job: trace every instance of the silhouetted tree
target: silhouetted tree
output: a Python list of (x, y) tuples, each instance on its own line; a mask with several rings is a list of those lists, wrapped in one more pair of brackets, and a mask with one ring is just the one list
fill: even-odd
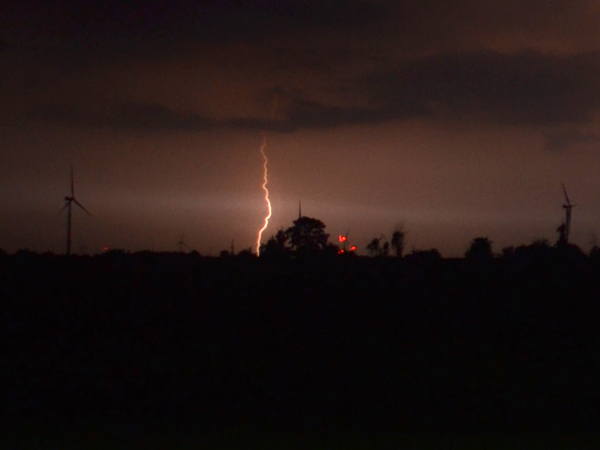
[(240, 252), (235, 256), (241, 259), (253, 259), (256, 255), (253, 253), (251, 248), (247, 248), (240, 251)]
[(366, 247), (367, 251), (368, 251), (370, 256), (377, 256), (381, 255), (381, 248), (380, 241), (381, 243), (381, 238), (373, 238)]
[(502, 250), (502, 257), (506, 259), (513, 258), (515, 255), (515, 250), (514, 246), (507, 246), (509, 247), (504, 247)]
[(556, 245), (562, 245), (567, 244), (566, 228), (566, 224), (562, 223), (561, 225), (557, 227), (556, 231), (557, 231), (559, 235)]
[(412, 250), (411, 253), (406, 256), (406, 259), (410, 262), (414, 264), (419, 265), (431, 266), (439, 263), (442, 259), (440, 252), (437, 249), (433, 248), (428, 250)]
[(285, 232), (286, 237), (292, 250), (299, 253), (307, 253), (321, 251), (325, 249), (327, 245), (329, 234), (325, 233), (325, 229), (326, 225), (318, 219), (302, 216), (294, 221), (293, 226), (288, 228)]
[(101, 255), (102, 257), (109, 258), (121, 258), (130, 253), (123, 249), (110, 249)]
[(594, 266), (598, 267), (600, 264), (600, 246), (596, 245), (594, 245), (591, 249), (588, 256), (589, 260)]
[(279, 260), (288, 256), (290, 252), (290, 249), (288, 243), (288, 237), (283, 229), (280, 229), (276, 234), (267, 240), (267, 242), (260, 247), (260, 252), (261, 258), (264, 257), (268, 259), (272, 259)]
[(580, 247), (574, 244), (570, 243), (566, 243), (561, 245), (557, 245), (554, 250), (555, 254), (560, 258), (565, 259), (568, 261), (577, 261), (578, 263), (583, 260), (587, 259), (587, 257)]
[(492, 245), (493, 242), (487, 237), (478, 237), (473, 239), (468, 249), (465, 254), (465, 258), (470, 261), (474, 262), (483, 263), (487, 263), (493, 260)]
[(532, 241), (531, 245), (521, 245), (515, 249), (515, 256), (521, 266), (527, 266), (536, 265), (540, 267), (545, 266), (550, 262), (553, 252), (553, 248), (547, 239), (543, 238), (539, 238)]
[(399, 258), (403, 257), (403, 252), (405, 244), (405, 237), (406, 233), (404, 229), (404, 224), (398, 224), (395, 229), (392, 235), (391, 244), (392, 249), (394, 249), (395, 256)]

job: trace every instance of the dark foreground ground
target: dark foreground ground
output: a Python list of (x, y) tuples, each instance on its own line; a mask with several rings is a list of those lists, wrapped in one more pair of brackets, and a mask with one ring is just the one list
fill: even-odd
[(23, 253), (0, 256), (0, 296), (3, 387), (2, 448), (190, 448), (322, 449), (423, 448), (573, 449), (600, 448), (600, 334), (598, 330), (600, 270), (599, 260), (571, 251), (506, 256), (490, 261), (443, 260), (427, 253), (406, 258), (327, 258), (269, 261), (249, 257), (205, 259), (193, 254), (112, 253), (95, 257), (64, 257)]

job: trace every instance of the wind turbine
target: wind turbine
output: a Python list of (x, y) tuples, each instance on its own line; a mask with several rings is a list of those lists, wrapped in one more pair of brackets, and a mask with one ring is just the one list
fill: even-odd
[(183, 247), (187, 248), (187, 249), (191, 248), (184, 242), (183, 238), (183, 234), (181, 237), (181, 240), (175, 245), (179, 246), (179, 252), (182, 253), (183, 253)]
[(342, 244), (342, 252), (346, 252), (347, 250), (348, 241), (349, 231), (349, 227), (345, 235), (339, 235), (338, 239)]
[(571, 204), (564, 184), (562, 184), (563, 191), (565, 196), (566, 202), (563, 206), (564, 210), (565, 208), (566, 216), (564, 230), (564, 239), (565, 243), (569, 243), (569, 239), (571, 224), (571, 212), (572, 208), (577, 205)]
[(345, 235), (339, 235), (338, 239), (342, 244), (342, 249), (338, 250), (338, 254), (343, 254), (348, 252), (348, 251), (352, 252), (356, 251), (356, 246), (352, 245), (350, 247), (348, 239), (349, 235), (349, 227)]
[(61, 211), (67, 209), (67, 247), (66, 254), (70, 256), (71, 246), (71, 233), (72, 225), (71, 227), (72, 217), (72, 203), (74, 203), (78, 206), (89, 215), (91, 215), (78, 201), (75, 197), (74, 190), (74, 181), (73, 168), (71, 165), (71, 196), (64, 196), (65, 204)]

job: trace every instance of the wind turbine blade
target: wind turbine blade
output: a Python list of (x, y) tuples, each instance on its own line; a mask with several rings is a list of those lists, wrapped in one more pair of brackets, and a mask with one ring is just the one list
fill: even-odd
[(71, 197), (74, 197), (74, 180), (73, 167), (71, 164)]
[(91, 216), (91, 213), (84, 208), (76, 199), (73, 199), (74, 202), (83, 210), (89, 215)]
[(564, 193), (567, 203), (567, 205), (571, 206), (571, 203), (568, 196), (564, 183), (562, 185)]
[(58, 214), (60, 214), (68, 207), (70, 202), (68, 201), (66, 201), (65, 205), (61, 208)]

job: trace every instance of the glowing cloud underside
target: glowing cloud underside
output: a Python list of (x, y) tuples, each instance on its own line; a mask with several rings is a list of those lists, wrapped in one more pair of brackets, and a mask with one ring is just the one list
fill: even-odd
[(271, 216), (272, 212), (271, 204), (269, 198), (269, 192), (267, 187), (268, 181), (268, 159), (265, 153), (266, 143), (266, 135), (267, 134), (263, 133), (263, 140), (260, 148), (260, 152), (263, 158), (263, 179), (262, 188), (265, 193), (265, 201), (267, 205), (267, 214), (265, 218), (263, 227), (259, 230), (257, 240), (256, 247), (256, 251), (257, 255), (260, 255), (260, 246), (262, 234), (264, 230), (268, 227), (269, 220)]

